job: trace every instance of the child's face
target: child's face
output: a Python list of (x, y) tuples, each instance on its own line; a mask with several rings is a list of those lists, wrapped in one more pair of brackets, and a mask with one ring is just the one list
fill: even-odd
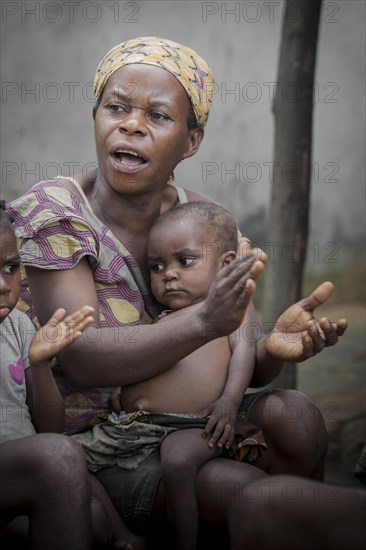
[(16, 305), (19, 297), (20, 287), (20, 258), (17, 249), (14, 231), (10, 225), (1, 225), (0, 228), (0, 324), (6, 318)]
[(215, 227), (208, 225), (197, 225), (187, 217), (182, 219), (166, 220), (151, 231), (148, 243), (148, 260), (150, 271), (152, 291), (158, 302), (174, 310), (180, 309), (201, 301), (205, 299), (211, 284), (218, 270), (221, 266), (221, 252), (218, 248)]

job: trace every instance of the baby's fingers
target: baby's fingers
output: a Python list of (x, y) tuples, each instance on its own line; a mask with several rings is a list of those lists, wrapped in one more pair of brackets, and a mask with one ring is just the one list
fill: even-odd
[(217, 418), (216, 418), (213, 416), (211, 416), (208, 421), (202, 433), (203, 437), (207, 437), (213, 430), (215, 426), (217, 423)]
[(229, 441), (232, 429), (231, 424), (227, 424), (222, 428), (218, 426), (217, 427), (210, 441), (209, 440), (209, 445), (210, 447), (214, 447), (215, 445), (220, 448), (223, 448)]

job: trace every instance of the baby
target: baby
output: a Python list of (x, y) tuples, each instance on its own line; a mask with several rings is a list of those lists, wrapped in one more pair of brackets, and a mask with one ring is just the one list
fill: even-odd
[[(126, 412), (141, 410), (153, 413), (180, 413), (209, 418), (204, 429), (190, 428), (174, 431), (165, 437), (161, 445), (162, 479), (168, 502), (168, 518), (173, 531), (174, 547), (180, 550), (195, 549), (197, 534), (197, 505), (195, 495), (195, 478), (197, 470), (207, 461), (222, 454), (223, 448), (230, 449), (234, 441), (237, 414), (253, 374), (255, 362), (255, 331), (246, 314), (242, 325), (229, 336), (213, 340), (159, 375), (142, 382), (122, 388), (122, 406)], [(168, 322), (172, 317), (185, 314), (205, 300), (213, 280), (219, 270), (236, 258), (238, 245), (237, 226), (228, 212), (217, 204), (206, 202), (189, 202), (173, 208), (162, 215), (151, 228), (148, 241), (148, 262), (150, 271), (152, 291), (157, 301), (168, 308), (156, 322)]]

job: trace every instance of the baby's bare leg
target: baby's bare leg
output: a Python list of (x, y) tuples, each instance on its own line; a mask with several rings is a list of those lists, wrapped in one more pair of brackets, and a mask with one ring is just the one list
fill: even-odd
[(40, 434), (1, 444), (0, 459), (1, 480), (0, 485), (0, 513), (2, 525), (21, 515), (27, 515), (30, 519), (28, 539), (30, 548), (62, 550), (69, 548), (76, 550), (90, 550), (91, 545), (90, 493), (85, 458), (82, 448), (70, 438), (57, 434)]
[(195, 550), (197, 541), (198, 517), (195, 485), (197, 472), (201, 466), (211, 459), (222, 455), (222, 450), (218, 448), (210, 449), (206, 440), (202, 437), (202, 429), (183, 429), (169, 434), (163, 441), (161, 448), (162, 481), (166, 495), (168, 520), (173, 532), (175, 550)]

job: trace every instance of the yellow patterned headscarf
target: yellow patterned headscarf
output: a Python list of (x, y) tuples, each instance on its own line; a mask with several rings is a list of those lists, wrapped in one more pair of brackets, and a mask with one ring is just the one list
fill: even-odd
[(156, 37), (140, 37), (123, 42), (117, 45), (108, 52), (101, 61), (97, 69), (94, 81), (94, 93), (97, 100), (100, 96), (109, 77), (120, 68), (129, 64), (146, 64), (160, 67), (171, 73), (182, 85), (190, 98), (197, 121), (202, 127), (206, 124), (211, 106), (214, 84), (213, 74), (205, 61), (194, 50), (173, 41)]

